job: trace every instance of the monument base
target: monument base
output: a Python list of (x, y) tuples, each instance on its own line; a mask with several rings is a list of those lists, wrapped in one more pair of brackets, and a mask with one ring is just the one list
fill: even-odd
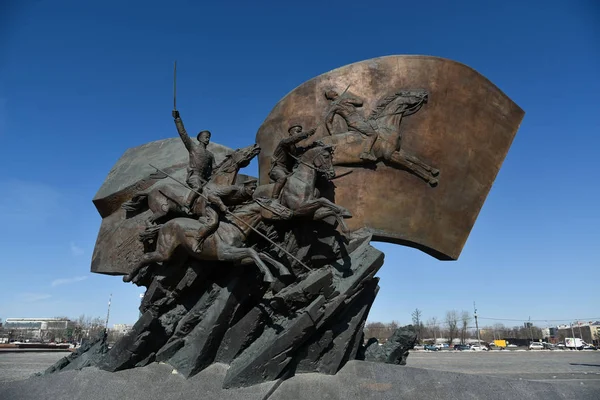
[(162, 400), (202, 397), (203, 400), (232, 399), (254, 400), (353, 399), (424, 399), (525, 399), (600, 399), (600, 389), (586, 385), (563, 383), (549, 383), (493, 377), (482, 375), (435, 371), (411, 367), (361, 361), (350, 361), (335, 375), (326, 375), (315, 373), (299, 374), (285, 381), (278, 380), (242, 388), (222, 389), (228, 366), (221, 364), (215, 364), (188, 379), (177, 373), (169, 365), (154, 363), (144, 367), (112, 373), (93, 368), (34, 377), (21, 381), (0, 383), (0, 399), (23, 400), (64, 399), (93, 400), (97, 399)]

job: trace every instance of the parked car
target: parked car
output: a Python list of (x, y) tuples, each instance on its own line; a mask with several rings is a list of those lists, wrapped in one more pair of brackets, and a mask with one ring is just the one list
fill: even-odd
[(544, 347), (543, 343), (539, 342), (531, 342), (529, 346), (529, 350), (543, 350), (544, 348)]
[(487, 351), (489, 350), (486, 346), (480, 345), (475, 344), (475, 345), (470, 346), (470, 350), (475, 351)]
[(412, 348), (415, 350), (424, 350), (424, 345), (416, 345)]
[(425, 350), (434, 351), (438, 351), (438, 347), (434, 345), (428, 344), (429, 345), (425, 345), (424, 348)]
[(445, 343), (441, 344), (436, 344), (436, 345), (439, 351), (440, 350), (445, 350), (449, 349), (449, 345)]
[(453, 349), (456, 350), (461, 351), (470, 350), (471, 347), (469, 345), (457, 344), (459, 345), (454, 345)]

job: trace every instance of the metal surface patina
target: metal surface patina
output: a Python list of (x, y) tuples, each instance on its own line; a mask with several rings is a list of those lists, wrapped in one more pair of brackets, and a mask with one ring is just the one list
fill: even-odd
[[(491, 83), (469, 67), (449, 60), (419, 56), (391, 56), (356, 63), (323, 74), (297, 87), (277, 104), (257, 132), (256, 144), (234, 150), (210, 143), (211, 135), (207, 129), (189, 137), (176, 106), (171, 113), (179, 137), (150, 143), (127, 151), (111, 171), (93, 201), (103, 219), (92, 259), (92, 272), (123, 276), (123, 280), (146, 288), (140, 308), (141, 316), (131, 331), (109, 350), (104, 336), (50, 368), (47, 373), (93, 365), (110, 372), (166, 362), (187, 379), (216, 362), (228, 364), (222, 387), (228, 388), (246, 386), (293, 376), (297, 372), (337, 373), (349, 360), (366, 360), (404, 365), (417, 336), (412, 326), (400, 327), (383, 346), (363, 335), (364, 324), (379, 289), (377, 274), (385, 256), (369, 244), (372, 239), (414, 246), (442, 260), (457, 259), (523, 118), (523, 111)], [(258, 155), (260, 180), (238, 173)]]
[(350, 210), (353, 217), (347, 221), (350, 230), (366, 229), (378, 240), (416, 247), (441, 260), (454, 260), (458, 258), (525, 114), (520, 108), (487, 79), (471, 68), (451, 60), (427, 56), (389, 56), (364, 61), (342, 67), (309, 80), (292, 91), (277, 103), (258, 131), (256, 141), (262, 149), (259, 156), (261, 184), (268, 182), (271, 159), (277, 145), (292, 125), (316, 127), (316, 132), (304, 144), (317, 140), (334, 146), (333, 160), (338, 175), (347, 174), (335, 180), (334, 202)]

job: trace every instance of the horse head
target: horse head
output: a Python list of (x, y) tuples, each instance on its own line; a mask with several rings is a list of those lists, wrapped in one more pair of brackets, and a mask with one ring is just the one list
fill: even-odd
[(415, 89), (413, 90), (402, 90), (381, 99), (376, 107), (371, 114), (370, 119), (379, 119), (379, 118), (399, 116), (399, 117), (411, 115), (417, 112), (428, 100), (428, 92), (423, 89)]
[(215, 174), (219, 174), (232, 173), (236, 172), (240, 169), (248, 166), (250, 162), (254, 157), (258, 155), (261, 149), (257, 144), (253, 144), (244, 148), (238, 149), (232, 153), (226, 156), (226, 158), (219, 165), (215, 170)]
[(428, 92), (423, 89), (416, 89), (412, 90), (404, 90), (397, 93), (398, 96), (397, 107), (395, 111), (397, 113), (401, 113), (405, 116), (411, 115), (417, 112), (428, 100)]
[(328, 179), (333, 179), (335, 176), (335, 172), (332, 159), (333, 157), (334, 146), (319, 144), (305, 152), (301, 158), (301, 162), (324, 176)]

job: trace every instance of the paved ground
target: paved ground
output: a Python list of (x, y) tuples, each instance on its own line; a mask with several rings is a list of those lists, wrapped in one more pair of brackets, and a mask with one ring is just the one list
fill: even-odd
[(559, 382), (585, 384), (600, 388), (600, 351), (522, 351), (458, 352), (411, 352), (408, 358), (407, 365), (426, 369), (484, 375), (527, 380)]
[(71, 354), (68, 352), (0, 352), (0, 382), (4, 382), (17, 380), (26, 379), (36, 372), (42, 372), (61, 358)]
[[(434, 370), (493, 376), (540, 381), (550, 381), (556, 384), (561, 382), (573, 384), (585, 384), (600, 388), (600, 351), (590, 352), (546, 351), (533, 352), (412, 352), (408, 359), (408, 366)], [(69, 354), (65, 352), (53, 353), (34, 352), (14, 353), (0, 352), (0, 382), (26, 379), (36, 372), (41, 372), (61, 358)]]

